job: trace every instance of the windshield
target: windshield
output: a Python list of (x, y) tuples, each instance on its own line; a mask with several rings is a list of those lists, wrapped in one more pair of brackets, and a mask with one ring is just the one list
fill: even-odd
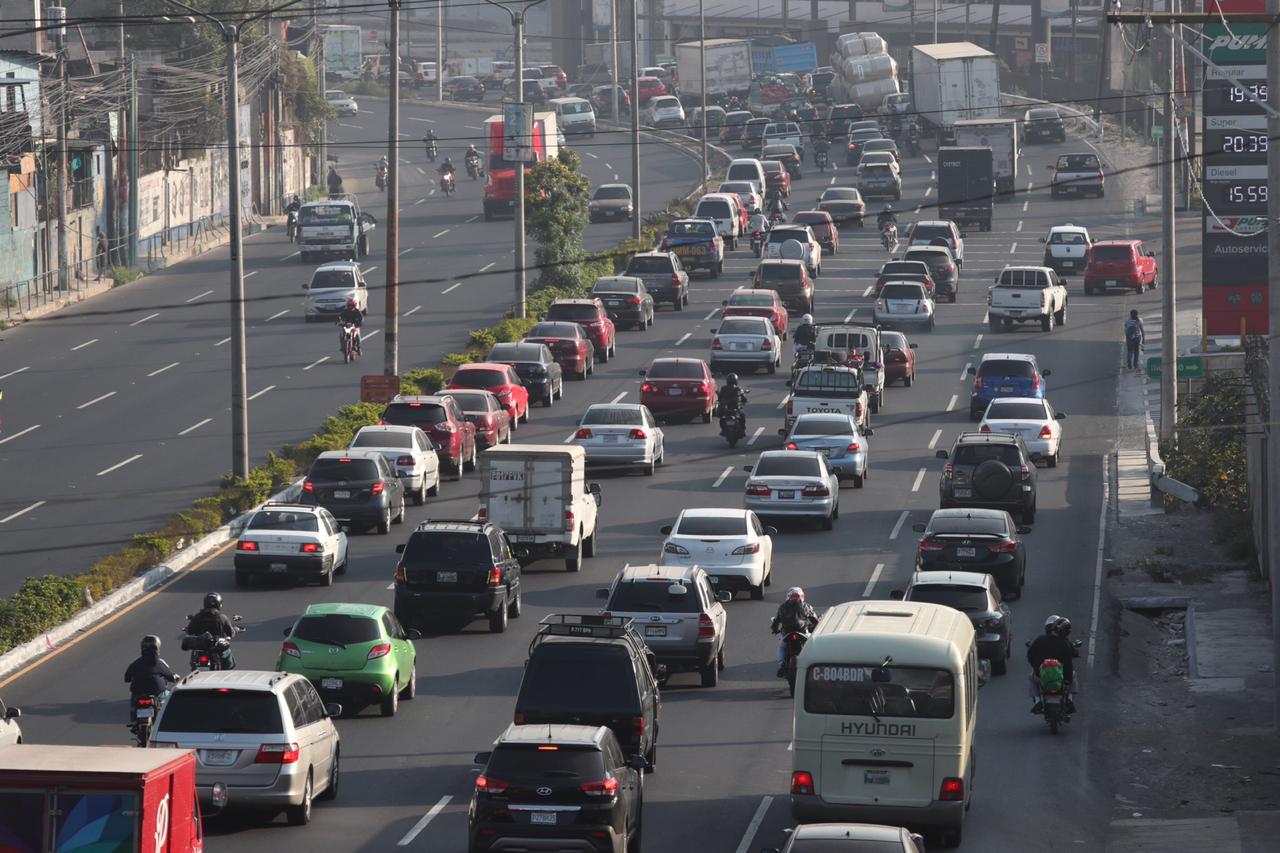
[(763, 264), (759, 267), (761, 281), (768, 283), (798, 283), (802, 276), (801, 264)]
[(356, 281), (353, 272), (349, 270), (331, 270), (319, 269), (313, 275), (310, 286), (311, 290), (330, 289), (351, 289), (356, 287)]
[(743, 292), (733, 294), (728, 301), (730, 307), (768, 307), (772, 308), (774, 304), (774, 296), (770, 293), (763, 293)]
[(962, 445), (956, 449), (952, 459), (953, 464), (965, 466), (976, 465), (989, 460), (996, 460), (1011, 468), (1016, 468), (1021, 465), (1022, 461), (1018, 448), (1008, 444), (983, 444), (981, 445)]
[(672, 223), (668, 229), (669, 236), (695, 236), (707, 238), (714, 238), (715, 234), (714, 226), (707, 223), (689, 222), (676, 221)]
[(792, 430), (792, 436), (848, 436), (855, 431), (848, 417), (841, 417), (802, 415), (796, 421)]
[(433, 530), (411, 534), (402, 557), (402, 563), (418, 568), (436, 566), (449, 568), (459, 566), (465, 567), (490, 566), (494, 563), (488, 538), (482, 534), (471, 532), (439, 530)]
[(653, 362), (646, 372), (646, 379), (684, 378), (689, 379), (705, 379), (704, 367), (701, 362), (689, 361), (661, 360)]
[(495, 398), (485, 391), (450, 390), (450, 394), (462, 409), (465, 415), (483, 415), (497, 410), (498, 406)]
[(1059, 171), (1070, 171), (1074, 170), (1091, 171), (1097, 171), (1100, 167), (1098, 158), (1091, 154), (1076, 154), (1072, 155), (1063, 155), (1058, 158), (1057, 167)]
[(1059, 118), (1058, 112), (1053, 109), (1032, 109), (1028, 111), (1027, 118), (1033, 120), (1055, 120)]
[(951, 262), (951, 257), (949, 252), (944, 249), (940, 250), (919, 250), (913, 249), (906, 252), (910, 259), (917, 260), (926, 263), (932, 267), (945, 265)]
[(695, 216), (717, 219), (725, 219), (730, 218), (732, 214), (729, 203), (723, 200), (704, 200), (699, 203), (695, 212)]
[(1031, 362), (1019, 359), (986, 359), (980, 365), (976, 375), (983, 377), (991, 376), (1005, 378), (1031, 378), (1035, 375)]
[(1059, 245), (1085, 245), (1086, 241), (1084, 235), (1079, 232), (1060, 232), (1052, 233), (1048, 241), (1050, 244)]
[(278, 697), (272, 692), (220, 688), (215, 690), (195, 689), (175, 690), (164, 706), (157, 732), (194, 733), (283, 734), (283, 728)]
[(253, 530), (265, 530), (311, 532), (318, 532), (319, 528), (318, 520), (313, 514), (304, 512), (294, 512), (283, 510), (262, 510), (254, 514), (246, 528)]
[(618, 279), (603, 281), (597, 281), (594, 285), (591, 292), (593, 295), (604, 294), (630, 294), (632, 295), (640, 293), (640, 284), (632, 280)]
[(644, 424), (644, 419), (637, 407), (629, 406), (592, 406), (584, 414), (581, 421), (582, 425), (605, 425), (636, 426)]
[(804, 230), (792, 228), (784, 228), (776, 227), (770, 231), (768, 243), (780, 243), (790, 240), (796, 240), (806, 245), (810, 240), (809, 234)]
[(381, 629), (379, 621), (374, 618), (344, 614), (326, 614), (303, 616), (293, 629), (291, 639), (324, 644), (338, 644), (342, 646), (371, 642), (381, 638)]
[(863, 180), (891, 180), (895, 177), (892, 168), (886, 164), (876, 164), (867, 166), (862, 173)]
[(808, 392), (846, 392), (857, 396), (861, 393), (862, 387), (861, 378), (857, 371), (847, 370), (837, 370), (818, 369), (801, 371), (794, 384), (795, 393)]
[(782, 164), (775, 160), (765, 160), (761, 161), (762, 170), (767, 174), (781, 174), (784, 172), (784, 168)]
[(314, 462), (307, 478), (315, 482), (335, 482), (380, 480), (377, 464), (371, 459), (343, 458), (321, 458)]
[(352, 208), (347, 205), (327, 204), (306, 204), (299, 209), (298, 216), (299, 225), (350, 224), (353, 220)]
[(1046, 420), (1047, 416), (1043, 403), (1019, 402), (997, 400), (992, 402), (985, 417), (989, 420), (994, 419), (1021, 420), (1033, 420), (1037, 421)]
[[(756, 165), (752, 164), (738, 164), (731, 167), (727, 175), (728, 178), (755, 181), (759, 181), (759, 173)], [(721, 190), (725, 187), (722, 185)]]
[(839, 188), (825, 190), (820, 198), (824, 201), (856, 201), (860, 200), (860, 193), (855, 189)]
[(662, 273), (673, 273), (671, 261), (665, 257), (633, 257), (627, 267), (626, 274)]
[(914, 587), (910, 591), (907, 600), (932, 603), (947, 606), (968, 613), (985, 612), (988, 607), (986, 590), (970, 586), (926, 584)]
[(1110, 246), (1102, 245), (1095, 245), (1092, 249), (1092, 260), (1097, 261), (1128, 261), (1132, 260), (1132, 250), (1130, 246), (1126, 245), (1114, 245)]
[(949, 719), (954, 711), (954, 677), (948, 670), (893, 666), (832, 664), (812, 664), (806, 671), (804, 705), (808, 713), (848, 716), (907, 717), (938, 719)]
[(506, 780), (516, 780), (559, 781), (562, 785), (564, 780), (594, 780), (602, 778), (605, 772), (601, 751), (596, 748), (550, 744), (550, 739), (548, 745), (524, 744), (503, 744), (494, 749), (484, 771), (492, 778)]
[(534, 325), (526, 336), (530, 338), (537, 338), (542, 337), (576, 339), (578, 335), (578, 326), (572, 323), (564, 322), (542, 322)]
[(561, 105), (561, 112), (565, 114), (572, 115), (592, 112), (591, 106), (584, 102), (573, 102)]
[(928, 267), (923, 262), (895, 261), (887, 262), (881, 267), (880, 274), (882, 276), (901, 274), (928, 275)]
[(635, 673), (627, 649), (613, 645), (554, 642), (540, 645), (532, 654), (527, 665), (516, 704), (517, 712), (539, 711), (556, 712), (568, 716), (570, 712), (638, 712), (639, 696)]
[(567, 321), (591, 321), (599, 318), (599, 309), (595, 304), (587, 303), (553, 303), (548, 309), (546, 315), (547, 319)]
[(448, 414), (442, 405), (433, 403), (393, 403), (388, 405), (382, 416), (382, 420), (387, 424), (407, 426), (442, 423), (448, 420)]
[(630, 198), (630, 192), (626, 187), (610, 186), (597, 188), (592, 199), (599, 200), (620, 199), (625, 200)]
[(967, 535), (990, 535), (1005, 536), (1008, 532), (1006, 520), (1001, 516), (960, 514), (939, 515), (931, 519), (927, 529), (930, 535), (962, 534)]
[(950, 244), (952, 236), (950, 229), (946, 226), (936, 225), (916, 225), (912, 232), (912, 242), (922, 242), (926, 243), (936, 238), (941, 238), (945, 240)]
[(824, 212), (799, 212), (793, 218), (794, 222), (807, 224), (811, 226), (822, 227), (830, 227), (832, 223), (830, 215)]
[(720, 325), (716, 333), (720, 335), (768, 335), (768, 321), (761, 318), (731, 317), (724, 320)]
[(505, 372), (492, 369), (470, 369), (457, 371), (450, 384), (472, 389), (485, 389), (510, 383), (509, 377)]
[(682, 586), (685, 591), (681, 594), (672, 594), (667, 590), (680, 582), (662, 577), (662, 580), (644, 580), (619, 583), (606, 607), (608, 611), (619, 612), (694, 613), (701, 611), (701, 603), (695, 585)]
[(542, 363), (544, 360), (543, 345), (539, 344), (523, 344), (518, 342), (496, 343), (485, 360), (496, 362), (525, 362)]
[(367, 447), (404, 449), (412, 449), (414, 445), (412, 433), (399, 431), (385, 430), (362, 430), (355, 437), (350, 445), (354, 448)]
[(743, 536), (747, 534), (747, 522), (744, 515), (716, 516), (698, 515), (682, 517), (672, 535), (691, 536)]
[(888, 284), (882, 289), (881, 296), (885, 299), (923, 300), (926, 297), (923, 286), (904, 284)]
[(818, 477), (821, 473), (820, 464), (815, 457), (788, 454), (763, 456), (756, 464), (751, 474), (757, 477), (775, 476), (790, 477)]

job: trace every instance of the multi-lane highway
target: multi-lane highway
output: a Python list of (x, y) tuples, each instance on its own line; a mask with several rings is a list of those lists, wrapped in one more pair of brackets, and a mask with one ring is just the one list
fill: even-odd
[[(219, 249), (49, 317), (3, 333), (0, 375), (5, 395), (4, 431), (0, 439), (0, 596), (15, 592), (26, 576), (77, 572), (214, 488), (231, 463), (226, 249)], [(311, 275), (279, 226), (245, 241), (251, 446), (255, 463), (282, 444), (307, 437), (334, 408), (357, 399), (361, 372), (381, 372), (386, 198), (374, 188), (374, 163), (385, 151), (387, 101), (366, 99), (359, 114), (331, 124), (330, 147), (347, 185), (381, 224), (364, 265), (371, 290), (364, 364), (343, 366), (332, 327), (303, 323), (303, 285)], [(460, 173), (459, 190), (451, 199), (441, 196), (420, 140), (428, 127), (436, 129), (442, 150), (462, 171), (462, 153), (470, 142), (485, 149), (481, 128), (487, 113), (479, 109), (406, 105), (402, 113), (401, 307), (400, 366), (435, 366), (443, 352), (462, 347), (468, 329), (489, 325), (512, 303), (512, 222), (483, 222), (480, 185)], [(691, 156), (646, 137), (641, 158), (646, 198), (660, 204), (688, 192), (698, 181), (698, 166)], [(630, 134), (601, 132), (576, 146), (592, 184), (630, 179)], [(591, 226), (585, 245), (603, 250), (630, 236), (626, 222)]]
[[(938, 450), (967, 427), (968, 366), (991, 351), (1032, 352), (1051, 371), (1047, 395), (1067, 417), (1061, 465), (1040, 471), (1037, 524), (1029, 537), (1026, 594), (1012, 606), (1017, 651), (1051, 612), (1069, 615), (1083, 637), (1096, 613), (1095, 589), (1106, 455), (1115, 438), (1115, 385), (1120, 356), (1118, 322), (1132, 305), (1153, 309), (1158, 295), (1085, 298), (1075, 278), (1065, 325), (1047, 334), (1027, 326), (993, 337), (984, 322), (986, 286), (1006, 263), (1040, 261), (1039, 238), (1051, 223), (1086, 222), (1096, 237), (1124, 236), (1133, 227), (1119, 199), (1051, 201), (1042, 190), (1045, 163), (1082, 143), (1070, 139), (1065, 146), (1027, 147), (1017, 200), (999, 205), (991, 233), (970, 232), (958, 303), (939, 305), (937, 331), (911, 335), (919, 345), (917, 383), (890, 389), (871, 438), (871, 475), (864, 489), (842, 491), (840, 517), (831, 533), (787, 525), (774, 541), (774, 583), (765, 601), (730, 604), (726, 668), (718, 687), (703, 690), (692, 676), (676, 675), (663, 693), (659, 771), (645, 782), (644, 834), (647, 850), (734, 853), (781, 845), (788, 825), (791, 701), (774, 672), (775, 641), (767, 625), (787, 585), (800, 584), (818, 608), (902, 587), (912, 570), (916, 544), (911, 528), (937, 506)], [(548, 612), (595, 609), (594, 593), (624, 564), (657, 560), (661, 528), (684, 506), (742, 506), (743, 464), (775, 445), (786, 393), (783, 373), (750, 377), (749, 442), (730, 451), (711, 424), (666, 427), (667, 464), (654, 477), (604, 476), (600, 550), (580, 574), (566, 575), (555, 561), (531, 565), (524, 576), (524, 615), (502, 636), (480, 627), (418, 641), (418, 697), (390, 720), (367, 714), (341, 722), (344, 782), (339, 800), (317, 806), (312, 827), (293, 829), (233, 817), (211, 822), (207, 850), (253, 853), (307, 844), (335, 853), (411, 849), (457, 853), (466, 849), (465, 812), (476, 770), (470, 762), (509, 721), (533, 625)], [(218, 275), (216, 256), (137, 291), (127, 288), (46, 329), (34, 328), (23, 350), (34, 376), (8, 380), (38, 403), (38, 431), (1, 448), (9, 463), (64, 470), (56, 448), (74, 462), (63, 480), (39, 476), (24, 498), (7, 491), (4, 506), (45, 499), (6, 540), (25, 550), (56, 546), (87, 529), (108, 540), (124, 519), (142, 517), (208, 481), (226, 455), (224, 361), (214, 345), (226, 334), (223, 307), (187, 302)], [(471, 517), (478, 487), (471, 476), (409, 514), (396, 536), (353, 535), (349, 572), (332, 587), (234, 589), (226, 552), (0, 686), (5, 702), (21, 707), (28, 740), (87, 744), (128, 743), (123, 669), (145, 633), (162, 634), (170, 662), (183, 664), (176, 632), (207, 590), (219, 590), (250, 629), (236, 643), (239, 666), (272, 669), (283, 630), (308, 603), (337, 600), (390, 603), (395, 544), (422, 518)], [(1090, 669), (1085, 661), (1080, 715), (1068, 735), (1050, 740), (1039, 717), (1030, 716), (1023, 665), (987, 685), (980, 694), (975, 792), (964, 847), (977, 850), (1098, 850), (1110, 794), (1090, 752)], [(251, 240), (253, 393), (272, 387), (254, 403), (255, 446), (265, 447), (297, 435), (353, 392), (355, 372), (315, 360), (332, 353), (331, 332), (302, 326), (282, 236)], [(406, 263), (437, 282), (410, 288), (403, 331), (406, 363), (419, 363), (506, 303), (508, 278), (480, 279), (442, 296), (451, 278), (506, 259), (508, 228), (464, 221), (479, 210), (464, 184), (458, 199), (413, 205), (415, 189), (407, 191), (406, 226), (416, 231)], [(588, 403), (638, 398), (637, 370), (657, 355), (706, 355), (721, 300), (755, 267), (751, 255), (731, 252), (721, 279), (694, 278), (690, 310), (661, 313), (651, 331), (620, 333), (618, 355), (586, 382), (567, 383), (563, 405), (535, 410), (519, 441), (562, 443)], [(870, 285), (885, 254), (870, 228), (842, 233), (841, 254), (823, 259), (819, 321), (870, 317)], [(920, 157), (906, 162), (903, 225), (936, 197), (932, 161)], [(676, 195), (669, 181), (690, 177), (690, 164), (651, 145), (652, 172), (668, 174), (668, 186), (645, 186), (651, 198)], [(794, 187), (793, 210), (849, 171), (808, 175)], [(110, 479), (95, 472), (139, 452), (144, 455)], [(69, 503), (64, 487), (89, 483), (98, 490)], [(117, 396), (78, 410), (76, 406), (110, 390)], [(214, 420), (180, 439), (176, 433), (206, 418)], [(587, 158), (593, 182), (604, 178), (594, 158)], [(145, 375), (175, 361), (183, 363), (154, 377)]]

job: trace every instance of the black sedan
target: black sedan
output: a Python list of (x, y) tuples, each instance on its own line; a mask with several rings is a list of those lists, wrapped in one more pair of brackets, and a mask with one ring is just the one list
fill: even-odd
[(975, 630), (979, 657), (991, 661), (993, 674), (1005, 675), (1012, 650), (1012, 635), (1011, 612), (1003, 602), (1001, 592), (992, 575), (979, 572), (928, 571), (915, 573), (905, 591), (895, 590), (890, 594), (892, 598), (941, 604), (959, 610), (969, 617)]
[(1055, 141), (1064, 143), (1066, 135), (1065, 127), (1061, 116), (1056, 108), (1049, 107), (1029, 108), (1024, 115), (1023, 124), (1024, 139), (1028, 142), (1036, 141), (1049, 142)]
[(484, 83), (474, 76), (456, 76), (448, 79), (443, 85), (446, 96), (455, 101), (468, 101), (483, 102), (486, 91)]
[(528, 390), (530, 403), (538, 399), (545, 406), (550, 406), (556, 398), (563, 396), (563, 373), (562, 368), (546, 345), (538, 343), (514, 342), (501, 342), (495, 344), (487, 355), (485, 361), (512, 365), (521, 381)]
[(1016, 525), (1008, 511), (996, 509), (968, 508), (936, 509), (927, 524), (915, 524), (912, 529), (923, 535), (919, 542), (916, 565), (918, 571), (963, 571), (982, 572), (993, 576), (1007, 598), (1019, 598), (1025, 582), (1026, 554), (1022, 534), (1030, 533), (1031, 527)]
[(632, 326), (642, 331), (654, 324), (654, 302), (645, 285), (639, 278), (627, 276), (605, 276), (596, 280), (588, 296), (601, 300), (609, 317), (617, 327)]

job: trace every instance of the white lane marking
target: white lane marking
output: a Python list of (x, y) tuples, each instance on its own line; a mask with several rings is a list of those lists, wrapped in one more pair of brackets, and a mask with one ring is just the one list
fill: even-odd
[(923, 205), (917, 205), (914, 209), (913, 213), (918, 214), (921, 212), (922, 206)]
[(755, 836), (774, 798), (770, 796), (764, 796), (761, 801), (748, 825), (735, 853), (746, 853), (751, 847)]
[(452, 800), (452, 795), (444, 795), (397, 843), (398, 846), (408, 846), (447, 805)]
[(929, 180), (932, 181), (936, 180), (936, 172), (933, 170), (931, 170)]
[(576, 432), (571, 433), (564, 438), (562, 443), (566, 443), (567, 444), (574, 440), (576, 436)]
[(857, 312), (857, 308), (855, 307), (848, 312), (843, 321), (845, 323), (849, 323)]
[(717, 313), (720, 309), (716, 308), (711, 311), (704, 317), (704, 321), (710, 320), (710, 319), (714, 318)]
[(912, 493), (918, 492), (920, 487), (927, 472), (927, 468), (920, 468), (911, 488)]
[(399, 254), (401, 256), (405, 255), (413, 251), (415, 247), (410, 247), (400, 251)]
[(874, 289), (874, 285), (870, 285), (863, 291), (862, 296), (865, 297), (870, 296)]
[(874, 568), (872, 573), (862, 593), (862, 597), (866, 598), (870, 597), (871, 593), (881, 574), (884, 568), (884, 563), (877, 563)]
[(984, 326), (988, 324), (989, 320), (989, 312), (985, 311), (984, 310), (984, 314), (980, 321), (980, 326)]
[(178, 362), (174, 362), (147, 374), (148, 378), (156, 376), (181, 364)]
[(365, 275), (369, 275), (378, 269), (377, 265), (364, 268), (360, 271)]
[(1034, 182), (1028, 181), (1026, 191), (1029, 193), (1033, 190), (1034, 186)]
[[(608, 170), (612, 170), (613, 168), (611, 164), (607, 162), (604, 163), (604, 164)], [(616, 174), (615, 177), (616, 179)]]
[(419, 199), (413, 203), (413, 206), (417, 206), (426, 202), (426, 198), (421, 198)]
[(434, 188), (430, 190), (429, 195), (430, 196), (434, 196), (436, 193), (436, 189)]
[(950, 399), (944, 411), (948, 412), (952, 411), (955, 407), (958, 401), (958, 395), (953, 394)]
[(932, 164), (933, 160), (927, 154), (923, 154), (922, 156), (928, 163)]
[(184, 436), (211, 422), (213, 418), (206, 418), (189, 427), (178, 433), (179, 436)]
[(1029, 162), (1025, 163), (1027, 174), (1030, 176), (1034, 174), (1032, 170), (1031, 166)]
[(757, 427), (747, 442), (747, 446), (753, 445), (756, 441), (763, 433), (765, 428), (763, 427)]
[(402, 316), (406, 317), (418, 312), (423, 307), (420, 305), (418, 305), (405, 312)]
[(1088, 648), (1088, 668), (1092, 672), (1095, 660), (1097, 632), (1100, 615), (1100, 596), (1105, 548), (1106, 518), (1109, 490), (1109, 466), (1103, 464), (1103, 498), (1100, 507), (1098, 530), (1098, 542), (1095, 561), (1095, 574), (1093, 588), (1093, 596)]
[(473, 223), (479, 219), (479, 215), (475, 215), (465, 220), (465, 224)]
[(968, 375), (968, 371), (972, 366), (972, 362), (967, 362), (962, 369), (960, 377), (960, 381), (965, 381)]
[(201, 299), (206, 296), (210, 295), (215, 292), (212, 290), (208, 290), (184, 301), (187, 303), (192, 303)]
[(495, 266), (496, 262), (491, 262), (487, 264), (478, 271), (481, 273), (483, 273)]
[(836, 181), (836, 176), (833, 175), (832, 179), (831, 177), (830, 185), (834, 185)]
[(36, 424), (29, 427), (2, 439), (0, 439), (0, 445), (7, 443), (33, 431), (40, 428), (41, 424)]
[(3, 524), (17, 518), (46, 504), (47, 502), (42, 500), (34, 503), (3, 518), (0, 520), (0, 524)]
[(589, 152), (585, 152), (587, 157), (588, 156), (594, 159), (599, 159), (597, 155), (593, 153)]
[(331, 356), (325, 356), (318, 359), (312, 363), (303, 368), (304, 371), (308, 371), (313, 368), (329, 360)]
[(477, 130), (481, 130), (482, 128), (478, 126), (476, 126), (464, 125), (464, 128), (469, 129)]
[(1023, 230), (1024, 222), (1023, 220), (1019, 220), (1015, 229), (1017, 232), (1021, 232)]
[(394, 589), (396, 585), (394, 581), (393, 582), (389, 584), (386, 588), (386, 589), (390, 590)]
[(271, 317), (266, 318), (265, 322), (269, 322), (273, 320), (283, 316), (288, 313), (290, 309), (284, 309), (270, 316)]
[(71, 348), (71, 351), (77, 351), (93, 344), (100, 340), (95, 338), (96, 339), (91, 339), (78, 345)]
[(691, 337), (691, 332), (687, 332), (675, 342), (675, 346), (679, 346), (686, 341)]
[(627, 395), (628, 391), (622, 391), (611, 400), (611, 404), (615, 404), (621, 401)]
[(438, 238), (450, 232), (451, 230), (450, 228), (446, 228), (437, 233), (432, 235), (432, 239)]
[(429, 118), (406, 116), (405, 119), (409, 120), (430, 123), (434, 123), (436, 120)]
[(425, 170), (418, 166), (415, 166), (415, 168), (419, 173), (420, 175), (424, 175), (426, 174)]
[(733, 466), (727, 466), (719, 476), (713, 483), (711, 488), (719, 488), (733, 471)]
[(1025, 200), (1022, 208), (1022, 212), (1027, 212), (1029, 208), (1029, 199)]
[(936, 430), (927, 446), (927, 449), (934, 450), (942, 435), (942, 430), (940, 428)]
[(30, 369), (29, 365), (24, 367), (11, 371), (0, 376), (0, 380), (2, 380), (26, 371)]
[(270, 385), (247, 397), (247, 401), (252, 401), (262, 396), (277, 387), (274, 385)]
[(458, 281), (442, 291), (442, 296), (449, 293), (463, 284), (464, 282)]
[(615, 172), (613, 175), (613, 180), (618, 182), (619, 178), (619, 177), (618, 173)]
[(93, 405), (116, 395), (117, 391), (112, 391), (77, 406), (77, 410), (83, 410)]
[(891, 540), (895, 540), (898, 536), (909, 514), (909, 511), (903, 510), (900, 515), (891, 531), (889, 538)]
[(143, 454), (139, 453), (132, 456), (114, 465), (100, 471), (95, 475), (100, 477), (115, 471), (142, 457)]
[(214, 344), (215, 347), (219, 347), (229, 342), (232, 339), (229, 337), (227, 337)]
[(254, 270), (244, 274), (242, 278), (246, 279), (258, 274), (258, 271)]
[(1010, 254), (1014, 254), (1016, 251), (1018, 243), (1015, 240), (1011, 245), (1009, 252)]
[(791, 396), (789, 392), (783, 396), (776, 408), (779, 409), (783, 409), (789, 401)]
[(295, 251), (281, 259), (282, 261), (286, 261), (291, 259), (300, 255), (300, 249), (299, 251)]
[(381, 330), (378, 329), (361, 335), (361, 341), (367, 341), (380, 334)]
[(983, 337), (983, 333), (979, 333), (976, 337), (973, 347), (975, 350), (980, 348)]
[(928, 186), (924, 194), (926, 198), (932, 194), (933, 190), (933, 186)]

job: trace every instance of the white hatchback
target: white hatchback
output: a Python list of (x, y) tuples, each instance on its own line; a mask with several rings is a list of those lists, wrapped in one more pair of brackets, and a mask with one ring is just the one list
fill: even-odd
[(416, 505), (423, 505), (428, 495), (436, 496), (439, 492), (440, 476), (438, 455), (430, 439), (421, 428), (414, 426), (390, 425), (363, 426), (352, 439), (350, 449), (378, 451), (384, 456), (404, 485), (406, 497), (411, 498)]
[(345, 307), (348, 300), (354, 298), (360, 311), (368, 316), (368, 289), (359, 263), (349, 260), (324, 263), (314, 271), (310, 280), (301, 287), (307, 292), (304, 315), (307, 322), (320, 319), (335, 318)]
[(1059, 457), (1062, 434), (1061, 421), (1065, 419), (1065, 413), (1057, 412), (1046, 399), (1025, 397), (1002, 397), (991, 400), (979, 426), (980, 432), (1001, 432), (1021, 435), (1023, 442), (1033, 459), (1043, 459), (1049, 467), (1056, 467)]
[(664, 461), (664, 435), (647, 406), (640, 404), (594, 404), (589, 406), (579, 422), (579, 428), (573, 437), (573, 443), (584, 448), (588, 465), (601, 465), (639, 467), (645, 475), (652, 476), (657, 466)]
[(651, 99), (648, 106), (648, 122), (650, 126), (657, 128), (672, 128), (685, 126), (686, 116), (680, 101), (675, 96), (659, 96)]
[(744, 509), (720, 508), (683, 509), (674, 524), (662, 527), (661, 532), (667, 535), (660, 558), (660, 565), (700, 566), (706, 571), (713, 587), (732, 593), (748, 589), (753, 600), (763, 600), (765, 587), (771, 585), (772, 537), (777, 529), (763, 525), (755, 513)]

